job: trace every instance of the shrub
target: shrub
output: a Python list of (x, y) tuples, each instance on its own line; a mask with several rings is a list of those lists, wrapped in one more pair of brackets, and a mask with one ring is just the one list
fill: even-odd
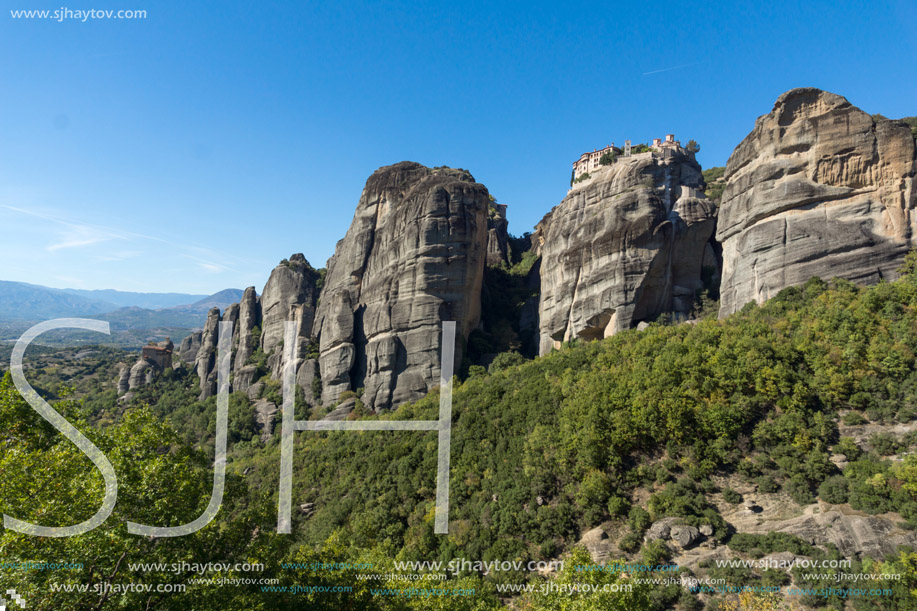
[(611, 490), (611, 484), (609, 476), (603, 472), (594, 469), (586, 474), (576, 494), (576, 502), (582, 511), (584, 519), (587, 524), (592, 524), (600, 521), (606, 508)]
[(828, 478), (818, 487), (818, 496), (826, 502), (834, 504), (841, 504), (847, 502), (848, 496), (848, 481), (843, 475), (837, 475)]
[(754, 557), (760, 557), (768, 554), (787, 551), (797, 555), (807, 556), (812, 554), (815, 548), (796, 535), (779, 532), (770, 532), (766, 534), (736, 533), (728, 540), (728, 546), (735, 551), (746, 553)]
[(760, 586), (764, 587), (785, 586), (790, 584), (792, 580), (789, 574), (787, 574), (784, 570), (776, 569), (766, 569), (761, 573)]
[(793, 475), (784, 485), (784, 489), (797, 504), (802, 505), (807, 505), (812, 503), (815, 499), (810, 485), (802, 475)]
[(642, 544), (642, 537), (640, 534), (630, 531), (620, 539), (617, 545), (619, 549), (628, 553), (634, 553), (638, 551)]
[(854, 426), (859, 425), (868, 424), (869, 422), (861, 413), (854, 411), (848, 411), (843, 415), (841, 419), (843, 424), (849, 426)]
[(635, 506), (630, 509), (628, 517), (628, 523), (634, 531), (642, 533), (649, 527), (652, 521), (648, 512), (639, 506)]
[(642, 558), (645, 565), (652, 566), (666, 564), (671, 556), (671, 551), (663, 541), (657, 539), (644, 546), (642, 553)]
[(517, 352), (505, 352), (496, 356), (488, 368), (490, 373), (498, 372), (523, 363), (527, 362), (526, 358)]
[(757, 491), (763, 493), (773, 493), (778, 490), (778, 486), (774, 478), (768, 475), (764, 475), (754, 479), (757, 487)]
[(833, 448), (834, 452), (844, 455), (848, 461), (852, 461), (856, 460), (861, 456), (863, 452), (851, 437), (841, 437), (838, 443)]
[(901, 450), (901, 446), (895, 436), (889, 433), (879, 433), (871, 437), (869, 442), (875, 452), (881, 456), (888, 456), (896, 454)]
[(734, 490), (730, 488), (723, 489), (723, 497), (726, 502), (732, 504), (738, 504), (742, 502), (743, 498), (741, 494)]
[(627, 515), (631, 507), (630, 501), (626, 498), (619, 496), (611, 496), (608, 501), (607, 508), (610, 515), (617, 517), (622, 517)]
[(666, 516), (677, 516), (682, 517), (703, 515), (706, 505), (706, 501), (703, 494), (697, 491), (696, 485), (685, 477), (676, 482), (670, 483), (662, 490), (652, 495), (648, 501), (648, 508), (654, 519)]

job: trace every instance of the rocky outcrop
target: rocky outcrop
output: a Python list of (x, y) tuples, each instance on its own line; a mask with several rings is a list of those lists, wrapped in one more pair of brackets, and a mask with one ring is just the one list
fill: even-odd
[(182, 363), (194, 363), (200, 350), (202, 334), (199, 330), (191, 333), (182, 340), (179, 350), (179, 358)]
[(130, 389), (129, 383), (130, 377), (130, 367), (122, 364), (119, 371), (119, 379), (117, 385), (117, 392), (119, 397), (127, 393)]
[(259, 399), (254, 402), (253, 406), (255, 415), (255, 421), (261, 432), (260, 437), (263, 442), (267, 442), (273, 435), (275, 420), (278, 409), (275, 404), (265, 399)]
[[(284, 260), (272, 271), (260, 298), (253, 287), (245, 288), (239, 303), (229, 305), (221, 315), (217, 307), (209, 311), (203, 330), (185, 338), (180, 349), (181, 359), (191, 362), (201, 381), (201, 400), (215, 394), (217, 378), (216, 363), (219, 322), (229, 322), (233, 324), (231, 369), (233, 374), (231, 385), (232, 392), (245, 391), (264, 373), (269, 373), (275, 378), (279, 378), (283, 367), (282, 352), (285, 322), (290, 321), (298, 322), (298, 332), (296, 353), (298, 370), (308, 351), (318, 293), (317, 284), (319, 276), (302, 254), (295, 254)], [(257, 349), (262, 349), (267, 356), (268, 372), (249, 361)], [(312, 378), (308, 378), (309, 388), (305, 389), (310, 401), (312, 397)]]
[(233, 303), (226, 307), (221, 316), (221, 322), (225, 322), (232, 323), (232, 336), (231, 349), (235, 352), (239, 343), (240, 335), (238, 324), (240, 312), (240, 305), (237, 303)]
[(833, 505), (820, 501), (801, 508), (780, 494), (766, 494), (760, 496), (752, 509), (721, 508), (722, 517), (739, 533), (765, 534), (775, 532), (793, 534), (812, 544), (819, 545), (834, 544), (844, 557), (867, 556), (878, 559), (894, 553), (903, 546), (917, 547), (917, 533), (903, 527), (901, 517), (893, 513), (870, 515), (853, 509), (847, 504)]
[(481, 285), (487, 252), (489, 193), (468, 172), (443, 167), (431, 169), (410, 161), (378, 169), (366, 182), (353, 222), (330, 261), (313, 332), (319, 339), (319, 360), (323, 405), (335, 404), (344, 391), (364, 388), (363, 404), (376, 411), (420, 397), (439, 381), (441, 321), (456, 320), (459, 332), (465, 339), (479, 323)]
[(129, 376), (128, 389), (132, 391), (145, 385), (149, 384), (152, 380), (154, 373), (154, 369), (152, 364), (146, 360), (140, 359), (131, 367)]
[[(236, 376), (240, 376), (240, 371), (248, 365), (248, 361), (256, 348), (257, 340), (253, 335), (253, 329), (261, 323), (260, 301), (253, 286), (245, 289), (241, 298), (239, 306), (238, 340), (234, 343), (236, 350), (234, 357), (234, 371)], [(234, 383), (234, 390), (243, 390), (238, 384)]]
[(138, 360), (131, 366), (124, 364), (120, 365), (117, 391), (120, 398), (126, 401), (133, 398), (135, 390), (151, 383), (156, 375), (172, 368), (172, 359), (174, 344), (169, 337), (158, 343), (151, 342), (142, 348)]
[[(704, 186), (701, 169), (690, 152), (668, 149), (619, 158), (615, 163), (598, 168), (587, 181), (574, 184), (566, 198), (538, 224), (532, 242), (542, 258), (539, 312), (539, 352), (543, 354), (572, 339), (598, 339), (670, 312), (682, 317), (692, 309), (695, 293), (704, 288), (704, 265), (716, 265), (710, 242), (715, 229), (716, 209), (700, 192)], [(706, 270), (711, 276), (717, 270)]]
[(202, 333), (201, 347), (197, 355), (195, 363), (195, 369), (200, 379), (201, 392), (198, 400), (203, 400), (216, 394), (217, 378), (216, 364), (219, 324), (221, 317), (219, 308), (212, 308), (209, 312)]
[(321, 401), (321, 386), (319, 368), (317, 359), (307, 359), (302, 362), (297, 371), (296, 380), (297, 385), (303, 390), (303, 395), (305, 403), (310, 406), (315, 406)]
[(262, 316), (261, 349), (268, 355), (271, 372), (274, 377), (280, 377), (283, 365), (281, 347), (283, 343), (285, 322), (290, 321), (296, 322), (298, 331), (296, 352), (297, 359), (301, 359), (306, 352), (311, 335), (318, 292), (316, 286), (319, 276), (302, 254), (295, 254), (274, 268), (265, 286), (260, 300)]
[(243, 392), (248, 390), (253, 384), (258, 374), (258, 368), (254, 365), (246, 365), (235, 372), (232, 385), (232, 392)]
[(486, 265), (490, 266), (496, 266), (509, 263), (509, 244), (508, 223), (506, 215), (507, 205), (491, 203), (488, 214), (487, 229), (488, 234), (487, 241)]
[(780, 96), (771, 112), (757, 119), (754, 129), (733, 152), (727, 164), (717, 235), (723, 247), (723, 271), (720, 315), (728, 315), (751, 301), (762, 302), (786, 287), (803, 283), (811, 277), (842, 277), (864, 285), (892, 277), (913, 242), (915, 218), (915, 140), (906, 124), (871, 117), (840, 96), (812, 88), (795, 89)]

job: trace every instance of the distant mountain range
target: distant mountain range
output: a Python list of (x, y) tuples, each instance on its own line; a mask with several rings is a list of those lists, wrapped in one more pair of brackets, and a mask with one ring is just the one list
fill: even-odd
[[(139, 307), (153, 310), (185, 305), (204, 299), (207, 295), (197, 295), (178, 293), (150, 293), (128, 292), (109, 289), (99, 290), (59, 289), (65, 293), (82, 297), (95, 301), (99, 301), (114, 305), (115, 308), (122, 307)], [(219, 295), (227, 291), (222, 291)]]
[(227, 289), (209, 296), (177, 293), (138, 293), (110, 290), (99, 290), (57, 289), (20, 282), (0, 281), (0, 322), (10, 323), (45, 320), (66, 317), (87, 317), (110, 321), (113, 330), (139, 330), (165, 327), (189, 329), (201, 326), (206, 318), (207, 311), (215, 306), (221, 309), (240, 300), (243, 291), (236, 289)]
[(94, 315), (117, 309), (119, 306), (101, 300), (73, 294), (62, 290), (24, 283), (0, 281), (0, 318), (8, 320), (42, 320), (58, 317)]
[(127, 330), (150, 329), (161, 327), (193, 328), (202, 327), (206, 319), (208, 311), (215, 307), (223, 310), (229, 305), (240, 301), (243, 291), (236, 289), (226, 289), (212, 295), (204, 297), (194, 302), (168, 308), (152, 309), (130, 306), (90, 317), (109, 321), (113, 331), (120, 330)]

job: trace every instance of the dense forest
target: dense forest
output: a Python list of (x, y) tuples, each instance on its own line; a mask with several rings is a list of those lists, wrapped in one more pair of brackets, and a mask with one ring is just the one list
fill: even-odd
[[(100, 386), (89, 398), (79, 398), (80, 376), (53, 390), (46, 376), (40, 385), (55, 407), (107, 454), (119, 478), (118, 505), (101, 528), (74, 538), (38, 539), (3, 529), (0, 544), (4, 560), (82, 563), (80, 568), (58, 571), (2, 570), (0, 585), (25, 595), (31, 609), (499, 609), (711, 609), (850, 608), (840, 596), (802, 596), (791, 602), (761, 594), (699, 594), (677, 585), (634, 584), (630, 592), (511, 594), (506, 584), (620, 583), (620, 572), (576, 572), (593, 561), (578, 540), (599, 524), (613, 537), (620, 561), (656, 565), (671, 562), (678, 552), (661, 541), (644, 542), (648, 527), (667, 516), (710, 530), (712, 539), (742, 559), (786, 550), (813, 559), (841, 558), (837, 548), (778, 533), (761, 535), (737, 533), (722, 516), (723, 508), (743, 502), (739, 488), (780, 495), (800, 507), (819, 501), (870, 514), (895, 515), (901, 529), (917, 527), (917, 431), (853, 436), (867, 425), (910, 424), (917, 418), (917, 255), (910, 255), (899, 280), (863, 289), (845, 281), (816, 279), (720, 321), (710, 315), (682, 324), (659, 323), (591, 343), (573, 343), (533, 361), (514, 351), (501, 354), (488, 367), (470, 366), (454, 386), (450, 525), (447, 537), (433, 534), (437, 439), (434, 432), (302, 432), (295, 434), (293, 535), (276, 534), (280, 434), (263, 439), (246, 395), (230, 396), (228, 481), (224, 505), (211, 525), (180, 539), (129, 536), (126, 520), (163, 526), (189, 523), (205, 509), (211, 491), (216, 398), (197, 402), (197, 378), (180, 366), (146, 386), (126, 405)], [(6, 515), (46, 525), (66, 525), (88, 519), (102, 502), (103, 480), (90, 461), (25, 403), (6, 374), (0, 384), (0, 510)], [(407, 596), (404, 589), (425, 587), (399, 576), (394, 562), (459, 560), (568, 560), (559, 573), (459, 570), (435, 586), (474, 596)], [(856, 557), (847, 572), (899, 573), (903, 579), (881, 583), (891, 595), (850, 599), (854, 610), (917, 609), (917, 552), (903, 549), (885, 558)], [(801, 583), (800, 572), (707, 566), (678, 572), (725, 579), (730, 584), (784, 585)], [(382, 416), (356, 410), (371, 419), (436, 419), (439, 397), (437, 392)], [(263, 564), (263, 571), (213, 570), (190, 576), (211, 581), (198, 584), (165, 564), (207, 562)], [(118, 591), (105, 585), (147, 584), (186, 586), (183, 592)], [(280, 401), (279, 383), (268, 380), (265, 395)], [(130, 567), (138, 562), (165, 565), (141, 572)], [(66, 585), (88, 584), (88, 592), (66, 591)], [(318, 418), (300, 404), (300, 418)], [(298, 585), (314, 587), (305, 592), (282, 591)], [(521, 279), (515, 300), (527, 296)], [(827, 569), (822, 586), (835, 585)], [(339, 570), (316, 567), (339, 562)]]

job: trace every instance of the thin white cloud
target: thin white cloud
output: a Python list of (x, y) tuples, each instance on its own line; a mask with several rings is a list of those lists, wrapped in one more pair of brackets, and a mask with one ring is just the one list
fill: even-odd
[(48, 221), (57, 225), (64, 227), (77, 236), (92, 236), (82, 238), (64, 239), (62, 243), (92, 239), (106, 239), (129, 240), (143, 239), (164, 242), (161, 238), (103, 225), (75, 221), (64, 217), (49, 213), (35, 210), (29, 210), (5, 204), (0, 204), (1, 208), (23, 215)]
[(223, 266), (217, 264), (206, 262), (199, 262), (198, 267), (208, 272), (213, 273), (222, 273), (228, 269)]
[(698, 64), (700, 62), (691, 62), (693, 63), (684, 64), (676, 66), (659, 69), (646, 72), (642, 73), (643, 76), (656, 74), (671, 71), (693, 66)]
[(48, 245), (45, 249), (50, 252), (55, 252), (62, 249), (75, 248), (94, 245), (107, 240), (105, 237), (94, 237), (92, 238), (65, 238), (63, 241)]
[[(242, 258), (229, 249), (222, 251), (201, 245), (148, 235), (117, 227), (87, 222), (56, 210), (27, 208), (0, 202), (0, 225), (5, 215), (11, 224), (18, 224), (33, 237), (29, 238), (33, 246), (37, 240), (45, 240), (45, 244), (37, 246), (53, 257), (67, 257), (73, 261), (79, 260), (89, 265), (96, 265), (99, 274), (104, 267), (99, 263), (114, 263), (159, 251), (157, 273), (172, 274), (168, 264), (179, 266), (173, 271), (184, 275), (193, 268), (214, 277), (220, 274), (238, 274), (240, 269), (249, 269), (254, 263), (250, 257)], [(188, 265), (182, 266), (181, 260), (187, 261)], [(167, 252), (168, 256), (163, 257), (161, 252)]]
[(122, 251), (107, 255), (98, 255), (94, 256), (94, 260), (101, 262), (116, 262), (138, 257), (142, 255), (142, 251), (135, 250), (133, 251)]

